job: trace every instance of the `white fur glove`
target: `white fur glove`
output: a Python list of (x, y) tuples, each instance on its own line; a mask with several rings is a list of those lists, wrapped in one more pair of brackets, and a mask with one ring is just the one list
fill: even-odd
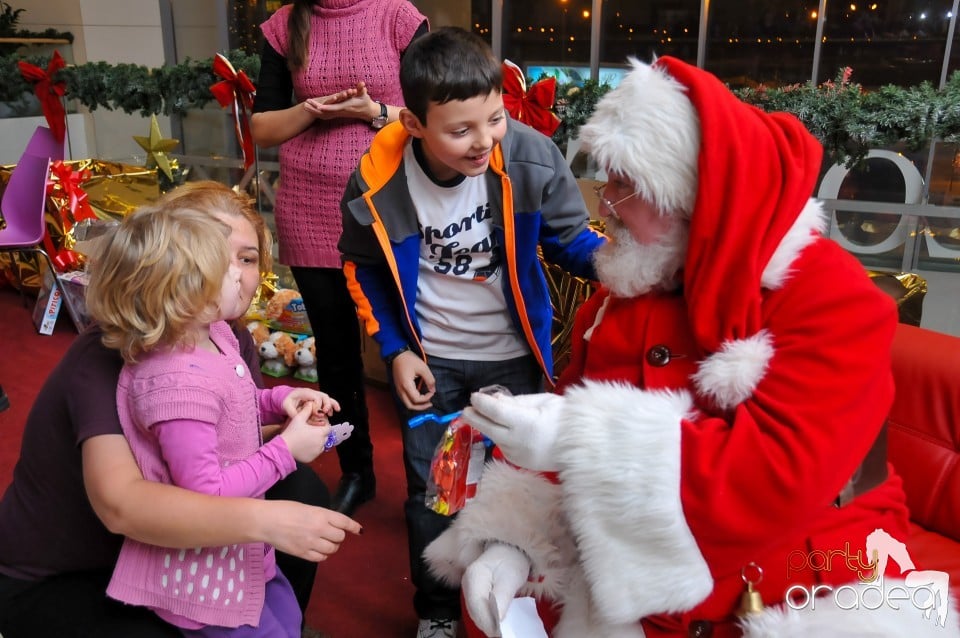
[(473, 562), (467, 568), (462, 579), (461, 586), (468, 613), (477, 626), (487, 637), (501, 637), (500, 623), (506, 615), (510, 604), (522, 585), (527, 581), (530, 569), (530, 562), (526, 555), (516, 547), (500, 543), (495, 543), (489, 547)]
[(465, 421), (491, 439), (500, 449), (509, 461), (521, 467), (536, 471), (553, 471), (557, 469), (554, 448), (559, 430), (559, 421), (566, 401), (563, 396), (547, 393), (514, 396), (506, 394), (486, 394), (477, 392), (471, 395), (471, 406), (464, 410), (462, 416)]

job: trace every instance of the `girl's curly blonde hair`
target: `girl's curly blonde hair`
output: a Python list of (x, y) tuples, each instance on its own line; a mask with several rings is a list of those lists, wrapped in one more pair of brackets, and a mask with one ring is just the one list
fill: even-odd
[(119, 351), (126, 362), (134, 362), (141, 353), (161, 349), (196, 346), (198, 328), (215, 320), (223, 279), (230, 262), (228, 238), (231, 229), (214, 216), (215, 211), (197, 210), (178, 197), (170, 197), (128, 215), (90, 264), (91, 279), (87, 295), (88, 309), (103, 331), (103, 344)]

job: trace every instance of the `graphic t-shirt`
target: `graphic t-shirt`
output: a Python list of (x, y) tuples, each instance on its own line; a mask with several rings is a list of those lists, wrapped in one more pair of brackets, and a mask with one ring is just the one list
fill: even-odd
[(489, 199), (484, 176), (467, 177), (451, 185), (439, 185), (422, 169), (415, 156), (411, 143), (403, 154), (408, 188), (417, 209), (421, 240), (419, 273), (416, 309), (422, 333), (424, 350), (430, 355), (445, 358), (494, 361), (523, 356), (530, 350), (520, 337), (507, 310), (503, 289), (505, 276), (500, 246), (494, 236)]

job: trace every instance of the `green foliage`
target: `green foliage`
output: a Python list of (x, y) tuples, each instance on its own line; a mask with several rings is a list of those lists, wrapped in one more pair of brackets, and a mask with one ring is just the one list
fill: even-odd
[[(17, 28), (20, 20), (20, 15), (25, 9), (15, 9), (7, 2), (0, 0), (0, 37), (7, 38), (34, 38), (61, 39), (73, 43), (73, 33), (65, 32), (59, 32), (54, 29), (50, 28), (40, 32)], [(15, 43), (1, 43), (0, 48), (0, 56), (8, 55), (16, 52), (21, 44)]]
[(10, 37), (15, 35), (20, 15), (25, 9), (13, 9), (9, 3), (0, 0), (0, 37)]
[[(215, 99), (208, 88), (220, 79), (212, 71), (213, 57), (203, 61), (187, 60), (179, 64), (152, 69), (142, 65), (95, 62), (68, 66), (57, 73), (54, 80), (66, 82), (66, 98), (76, 100), (91, 110), (103, 108), (148, 116), (154, 114), (182, 114), (191, 109), (202, 108)], [(0, 56), (0, 101), (15, 106), (24, 104), (31, 99), (32, 88), (22, 77), (15, 56)], [(243, 70), (254, 82), (259, 73), (259, 58), (235, 49), (226, 55), (237, 70)], [(27, 56), (26, 61), (46, 69), (50, 57)]]
[[(817, 86), (793, 85), (773, 89), (762, 87), (736, 90), (737, 97), (766, 111), (783, 111), (795, 114), (823, 144), (830, 160), (851, 166), (863, 159), (869, 149), (902, 143), (912, 150), (920, 149), (934, 139), (960, 143), (960, 72), (953, 73), (944, 89), (938, 90), (928, 83), (907, 87), (888, 85), (869, 93), (850, 80), (851, 69), (839, 70), (835, 79)], [(100, 107), (148, 116), (152, 114), (183, 114), (192, 109), (202, 108), (214, 100), (209, 87), (219, 79), (212, 72), (213, 57), (202, 61), (188, 60), (180, 64), (151, 69), (144, 66), (98, 62), (67, 66), (54, 79), (66, 81), (66, 97), (94, 110)], [(553, 138), (562, 149), (592, 113), (599, 100), (611, 87), (589, 79), (556, 86), (555, 110), (562, 121)], [(31, 87), (21, 76), (16, 55), (0, 56), (0, 100), (17, 112), (33, 100)], [(259, 73), (259, 57), (236, 50), (226, 54), (232, 65), (255, 81)], [(46, 69), (49, 58), (34, 56), (25, 60)], [(0, 0), (3, 12), (18, 13)]]
[(850, 82), (851, 69), (840, 69), (835, 79), (814, 87), (807, 85), (792, 85), (774, 89), (762, 87), (735, 91), (741, 99), (766, 111), (783, 111), (795, 114), (822, 143), (830, 160), (852, 166), (861, 161), (870, 149), (903, 143), (911, 150), (918, 150), (934, 139), (952, 142), (960, 140), (960, 72), (953, 74), (942, 91), (926, 82), (912, 87), (886, 85), (875, 91), (865, 92), (859, 84)]
[(555, 111), (560, 118), (561, 123), (551, 138), (563, 148), (567, 140), (577, 136), (580, 126), (584, 124), (594, 110), (599, 99), (609, 91), (611, 87), (607, 83), (602, 84), (594, 80), (587, 79), (582, 81), (557, 86), (555, 101)]

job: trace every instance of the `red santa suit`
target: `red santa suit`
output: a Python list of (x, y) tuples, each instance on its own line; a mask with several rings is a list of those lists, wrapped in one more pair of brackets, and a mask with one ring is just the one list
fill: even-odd
[[(783, 604), (791, 591), (797, 609), (811, 586), (859, 583), (873, 575), (864, 542), (876, 529), (901, 542), (907, 537), (907, 512), (900, 480), (889, 467), (886, 480), (839, 507), (836, 501), (879, 436), (894, 395), (889, 351), (897, 319), (894, 302), (870, 281), (859, 262), (823, 235), (825, 212), (810, 196), (820, 171), (821, 147), (795, 117), (762, 112), (739, 101), (713, 76), (670, 57), (649, 66), (636, 63), (622, 85), (605, 98), (581, 133), (602, 167), (631, 178), (647, 201), (689, 218), (689, 241), (679, 288), (625, 299), (602, 288), (582, 306), (575, 321), (572, 357), (557, 391), (563, 394), (552, 446), (559, 482), (501, 463), (487, 469), (477, 497), (426, 554), (437, 573), (454, 582), (495, 541), (521, 550), (532, 567), (523, 591), (564, 605), (554, 636), (749, 636), (862, 635), (960, 636), (955, 610), (945, 629), (915, 611), (898, 615), (887, 609), (859, 614), (826, 613), (815, 621)], [(737, 616), (746, 577), (756, 582), (755, 588), (772, 611), (745, 624)], [(889, 575), (901, 572), (890, 562)]]

